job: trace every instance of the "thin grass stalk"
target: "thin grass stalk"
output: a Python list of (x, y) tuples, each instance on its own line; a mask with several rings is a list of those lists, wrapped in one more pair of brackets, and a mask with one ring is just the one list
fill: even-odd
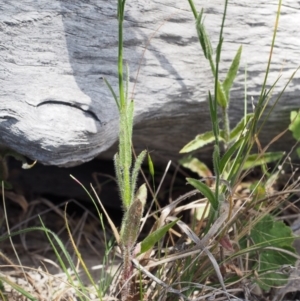
[[(217, 118), (217, 93), (218, 85), (219, 67), (223, 38), (223, 30), (225, 25), (225, 21), (227, 12), (228, 0), (225, 0), (223, 16), (221, 26), (219, 37), (219, 41), (217, 49), (216, 58), (216, 64), (215, 81), (214, 100), (213, 98), (215, 111), (214, 112), (216, 120)], [(219, 148), (220, 146), (219, 135), (219, 127), (218, 123), (215, 123), (214, 126), (217, 133), (215, 137), (215, 145)], [(216, 181), (215, 196), (218, 201), (219, 194), (220, 174), (216, 174)]]
[[(273, 34), (271, 46), (270, 53), (267, 66), (263, 83), (260, 96), (259, 99), (257, 108), (259, 108), (261, 106), (265, 99), (265, 92), (267, 83), (268, 75), (269, 74), (272, 57), (273, 51), (275, 45), (275, 41), (278, 28), (280, 14), (282, 2), (282, 0), (279, 0), (278, 8), (276, 16), (274, 32)], [(261, 112), (258, 113), (259, 116), (255, 116), (252, 129), (253, 131), (253, 137), (254, 137), (256, 133), (255, 134), (256, 126), (258, 121), (260, 116), (261, 116)]]
[(192, 0), (188, 0), (189, 4), (190, 4), (191, 10), (193, 13), (195, 19), (197, 19), (198, 14), (194, 4)]

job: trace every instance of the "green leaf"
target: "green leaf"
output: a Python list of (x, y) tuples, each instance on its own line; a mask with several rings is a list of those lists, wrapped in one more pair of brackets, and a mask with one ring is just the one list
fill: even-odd
[(122, 166), (121, 168), (119, 155), (117, 152), (114, 157), (114, 164), (117, 181), (122, 202), (123, 202), (123, 206), (124, 206), (126, 210), (129, 205), (130, 204), (125, 203), (125, 197), (124, 192), (125, 192), (123, 175), (122, 170)]
[(284, 152), (267, 152), (269, 153), (264, 153), (264, 155), (253, 154), (248, 156), (248, 157), (244, 163), (242, 169), (243, 170), (251, 169), (251, 168), (265, 164), (269, 163), (274, 162), (281, 159), (284, 154)]
[(227, 101), (228, 103), (229, 99), (229, 96), (230, 90), (232, 86), (238, 70), (241, 56), (242, 50), (242, 46), (240, 46), (235, 56), (229, 69), (225, 79), (223, 83), (223, 87)]
[(147, 195), (147, 189), (145, 184), (140, 186), (133, 201), (130, 205), (127, 211), (125, 212), (123, 221), (122, 222), (121, 233), (120, 237), (122, 245), (128, 248), (132, 248), (136, 242), (139, 232), (139, 227), (140, 223), (143, 213), (146, 201)]
[(219, 204), (210, 188), (206, 185), (200, 181), (192, 178), (187, 178), (188, 183), (190, 184), (197, 189), (207, 198), (211, 205), (214, 210), (218, 210)]
[[(194, 139), (184, 146), (180, 151), (180, 153), (186, 153), (199, 149), (208, 144), (215, 141), (215, 137), (213, 132), (211, 131), (205, 133), (197, 135)], [(220, 140), (223, 140), (223, 136), (222, 138), (220, 133)]]
[(219, 81), (218, 80), (217, 91), (217, 99), (218, 105), (222, 107), (223, 108), (229, 107), (228, 106), (228, 97), (227, 97), (223, 86), (221, 82)]
[(145, 253), (145, 252), (149, 250), (160, 240), (164, 237), (164, 236), (169, 230), (171, 228), (176, 224), (179, 219), (177, 219), (172, 222), (163, 226), (147, 236), (141, 243), (141, 249), (139, 254)]
[(208, 166), (199, 160), (199, 159), (189, 156), (188, 157), (182, 158), (179, 162), (182, 166), (189, 169), (193, 172), (197, 173), (199, 176), (205, 178), (205, 177), (209, 177), (213, 176), (211, 170), (207, 167)]
[(290, 115), (291, 123), (289, 126), (289, 130), (292, 131), (294, 139), (297, 139), (295, 140), (300, 141), (300, 111), (292, 111)]
[(147, 154), (148, 158), (148, 165), (150, 174), (153, 179), (155, 174), (153, 162), (149, 153)]
[[(33, 296), (29, 293), (23, 288), (17, 284), (13, 281), (4, 276), (0, 275), (0, 278), (1, 282), (5, 282), (10, 288), (11, 289), (13, 289), (18, 292), (22, 295), (22, 299), (26, 299), (25, 298), (32, 301), (38, 301), (38, 299), (37, 298)], [(5, 295), (6, 297), (6, 294)]]
[(230, 140), (236, 139), (238, 137), (242, 134), (245, 129), (247, 124), (253, 119), (254, 115), (255, 114), (251, 113), (243, 117), (238, 123), (231, 131), (230, 136)]
[(197, 18), (196, 23), (196, 27), (198, 36), (205, 58), (208, 59), (212, 56), (213, 53), (211, 44), (210, 39), (207, 33), (204, 25), (202, 20), (203, 14), (203, 9), (202, 9)]
[(222, 157), (220, 161), (219, 167), (220, 171), (220, 174), (222, 174), (225, 169), (225, 168), (229, 161), (230, 163), (231, 158), (236, 151), (238, 150), (244, 139), (242, 136), (242, 138), (237, 140), (232, 146), (230, 146)]
[(148, 152), (145, 150), (141, 152), (136, 159), (134, 166), (132, 170), (131, 177), (131, 200), (135, 199), (134, 198), (134, 195), (136, 187), (137, 180), (140, 169), (143, 162), (146, 154)]
[(117, 96), (112, 87), (106, 79), (107, 78), (103, 78), (103, 79), (105, 83), (109, 89), (111, 93), (112, 94), (115, 101), (117, 105), (119, 112), (120, 110), (120, 106)]
[[(286, 226), (282, 221), (277, 221), (270, 215), (266, 215), (254, 226), (250, 233), (251, 241), (257, 246), (262, 247), (259, 251), (259, 261), (256, 265), (259, 276), (257, 281), (260, 287), (265, 290), (268, 290), (272, 287), (281, 286), (285, 284), (287, 280), (287, 275), (278, 272), (282, 266), (289, 265), (295, 265), (296, 261), (296, 257), (286, 253), (283, 251), (288, 251), (295, 255), (296, 252), (292, 245), (295, 239), (290, 227)], [(280, 250), (266, 249), (264, 247), (274, 247), (282, 249), (282, 253)], [(253, 252), (253, 256), (256, 257), (256, 252)]]
[(220, 174), (220, 150), (218, 145), (216, 144), (214, 145), (213, 158), (213, 165), (214, 171), (216, 176), (219, 176)]

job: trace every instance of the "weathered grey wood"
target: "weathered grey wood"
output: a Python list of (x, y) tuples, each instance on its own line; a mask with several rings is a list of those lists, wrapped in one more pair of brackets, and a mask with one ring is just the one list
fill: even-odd
[[(21, 1), (11, 0), (0, 3), (0, 142), (42, 163), (63, 166), (72, 166), (89, 160), (111, 147), (117, 139), (118, 129), (118, 114), (113, 98), (102, 80), (104, 75), (117, 91), (117, 37), (116, 2), (103, 0), (52, 0), (33, 0)], [(197, 134), (211, 128), (206, 100), (208, 90), (213, 88), (209, 65), (204, 59), (196, 36), (195, 25), (187, 0), (166, 0), (162, 1), (128, 0), (126, 8), (125, 33), (125, 57), (130, 69), (130, 88), (136, 103), (134, 143), (138, 149), (148, 148), (160, 156), (175, 158), (179, 149)], [(278, 1), (260, 1), (232, 0), (229, 5), (224, 35), (225, 39), (222, 53), (221, 78), (241, 43), (243, 47), (241, 67), (232, 95), (231, 108), (232, 125), (238, 121), (243, 113), (245, 66), (247, 66), (247, 99), (251, 109), (251, 97), (256, 103), (262, 85), (270, 49)], [(269, 88), (281, 74), (281, 79), (273, 93), (274, 100), (300, 62), (300, 1), (284, 0), (270, 75), (268, 81)], [(299, 75), (296, 75), (265, 127), (262, 137), (263, 145), (288, 125), (289, 110), (299, 108)], [(204, 1), (196, 0), (195, 5), (200, 9), (202, 4), (206, 15), (205, 23), (215, 48), (218, 37), (224, 0)], [(277, 147), (286, 148), (292, 145), (291, 135), (287, 135)], [(111, 157), (115, 150), (114, 146), (102, 156)], [(204, 157), (211, 157), (210, 153), (203, 153)]]

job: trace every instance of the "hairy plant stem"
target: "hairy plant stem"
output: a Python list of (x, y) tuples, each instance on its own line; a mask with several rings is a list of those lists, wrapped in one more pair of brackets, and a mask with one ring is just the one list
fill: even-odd
[(224, 147), (225, 151), (226, 151), (229, 145), (230, 141), (230, 124), (229, 120), (228, 107), (222, 107), (222, 111), (224, 135), (225, 140), (224, 143)]
[(121, 283), (122, 287), (121, 292), (122, 290), (122, 301), (126, 301), (127, 300), (130, 293), (130, 278), (132, 274), (133, 268), (131, 261), (132, 257), (131, 253), (131, 249), (126, 246), (122, 246), (123, 264), (122, 279)]
[(118, 41), (118, 70), (119, 84), (119, 88), (120, 106), (121, 108), (125, 106), (125, 97), (123, 83), (123, 28), (124, 12), (125, 4), (126, 0), (118, 0), (118, 28), (119, 32)]

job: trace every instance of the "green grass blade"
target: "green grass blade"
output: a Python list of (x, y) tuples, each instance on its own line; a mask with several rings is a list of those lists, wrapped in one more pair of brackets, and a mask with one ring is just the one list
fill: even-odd
[(32, 301), (38, 301), (38, 299), (34, 297), (29, 293), (17, 284), (7, 278), (7, 277), (0, 275), (0, 279), (1, 281), (6, 283), (15, 290), (21, 294), (28, 299)]
[(224, 171), (227, 165), (231, 160), (231, 158), (236, 151), (237, 153), (237, 151), (242, 143), (244, 139), (243, 137), (239, 139), (231, 146), (230, 146), (220, 160), (219, 166), (220, 172), (221, 175)]
[(187, 182), (197, 189), (207, 198), (211, 205), (214, 210), (218, 210), (219, 204), (218, 205), (218, 200), (216, 199), (214, 194), (209, 187), (200, 181), (192, 178), (186, 178)]
[(171, 222), (156, 230), (147, 236), (141, 243), (141, 249), (139, 254), (145, 253), (147, 251), (154, 247), (155, 244), (162, 239), (167, 232), (176, 224), (179, 219), (175, 219), (177, 220)]
[(233, 140), (237, 138), (242, 134), (245, 129), (247, 124), (254, 118), (254, 114), (252, 113), (250, 113), (243, 117), (238, 123), (232, 130), (230, 134), (230, 140)]
[(111, 93), (112, 94), (115, 101), (119, 110), (120, 110), (120, 106), (117, 96), (114, 91), (112, 87), (106, 79), (107, 78), (103, 78), (103, 79), (105, 83), (109, 89)]

